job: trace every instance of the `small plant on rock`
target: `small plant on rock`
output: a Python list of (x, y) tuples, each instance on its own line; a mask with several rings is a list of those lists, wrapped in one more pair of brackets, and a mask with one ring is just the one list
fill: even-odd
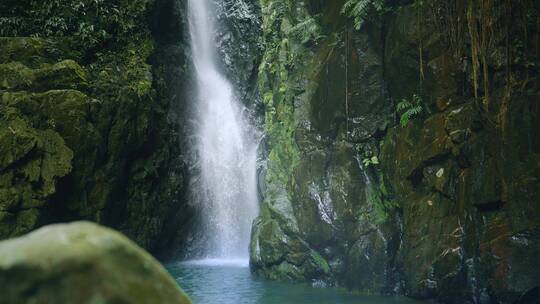
[(365, 168), (366, 168), (373, 165), (378, 165), (380, 164), (377, 156), (373, 156), (371, 157), (367, 157), (363, 159), (363, 164)]
[(400, 114), (400, 123), (402, 127), (406, 126), (412, 118), (417, 117), (423, 111), (422, 102), (422, 98), (415, 93), (410, 101), (406, 99), (402, 99), (402, 101), (398, 103), (396, 109), (398, 114)]

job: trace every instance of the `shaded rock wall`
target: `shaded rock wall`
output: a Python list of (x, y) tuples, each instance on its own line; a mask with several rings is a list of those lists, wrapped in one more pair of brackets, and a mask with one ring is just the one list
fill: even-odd
[(259, 80), (265, 106), (269, 153), (262, 213), (254, 225), (251, 249), (253, 271), (270, 278), (297, 281), (311, 281), (316, 284), (341, 285), (374, 293), (393, 286), (391, 270), (396, 249), (392, 247), (399, 235), (383, 209), (377, 173), (367, 171), (363, 162), (365, 155), (375, 155), (378, 150), (377, 137), (391, 121), (391, 107), (385, 103), (387, 92), (383, 83), (384, 69), (380, 49), (370, 49), (371, 45), (380, 47), (381, 29), (374, 26), (370, 32), (356, 32), (349, 28), (347, 21), (340, 13), (343, 2), (322, 3), (308, 2), (267, 1), (263, 3), (265, 53), (260, 71)]
[[(114, 4), (94, 0), (83, 7), (66, 0), (49, 3), (21, 2), (0, 4), (2, 35), (37, 37), (0, 38), (0, 137), (2, 156), (0, 171), (0, 238), (19, 235), (42, 225), (55, 222), (87, 219), (119, 229), (144, 247), (156, 252), (178, 243), (190, 223), (191, 212), (183, 197), (187, 183), (183, 151), (183, 99), (181, 83), (185, 71), (184, 48), (183, 1), (149, 0)], [(46, 22), (55, 19), (57, 23)]]
[[(485, 42), (482, 58), (483, 71), (474, 76), (475, 43), (467, 40), (472, 30), (465, 24), (457, 25), (445, 32), (451, 22), (457, 18), (464, 20), (464, 10), (448, 11), (449, 5), (435, 3), (416, 10), (410, 7), (400, 7), (389, 24), (386, 60), (401, 71), (416, 71), (422, 76), (416, 86), (420, 88), (426, 113), (405, 127), (392, 127), (384, 138), (381, 154), (381, 169), (399, 204), (403, 218), (403, 247), (400, 253), (405, 287), (409, 294), (421, 297), (435, 297), (446, 303), (487, 303), (491, 302), (514, 303), (523, 294), (540, 284), (539, 273), (530, 266), (538, 264), (540, 210), (537, 205), (540, 182), (538, 127), (538, 100), (540, 84), (536, 76), (539, 70), (525, 62), (538, 62), (538, 48), (523, 32), (524, 28), (538, 36), (540, 29), (533, 23), (539, 11), (538, 5), (531, 2), (515, 3), (511, 5), (496, 2), (493, 11), (468, 10), (468, 18), (482, 14), (495, 15), (486, 32), (479, 34)], [(388, 71), (390, 95), (402, 97), (410, 93), (410, 88), (399, 84), (402, 76)], [(392, 51), (401, 45), (420, 46), (422, 55)], [(465, 33), (461, 42), (452, 40), (457, 31)], [(411, 17), (416, 14), (425, 19), (420, 25)], [(404, 34), (403, 28), (416, 29), (414, 34)]]
[[(358, 31), (340, 12), (345, 1), (296, 1), (262, 1), (265, 52), (258, 79), (266, 111), (265, 122), (269, 151), (261, 216), (254, 223), (251, 247), (252, 271), (267, 278), (344, 286), (365, 292), (401, 293), (420, 298), (435, 298), (445, 303), (513, 303), (540, 283), (535, 267), (537, 260), (540, 210), (537, 206), (540, 173), (538, 129), (539, 119), (538, 44), (538, 5), (530, 1), (509, 4), (499, 1), (481, 11), (476, 2), (440, 1), (407, 3), (388, 1), (382, 14), (373, 14)], [(422, 106), (422, 113), (411, 116), (411, 121), (403, 127), (399, 123), (402, 112), (396, 106), (404, 99)]]
[(258, 0), (223, 1), (215, 0), (214, 2), (217, 9), (217, 46), (222, 65), (228, 78), (232, 83), (236, 91), (237, 96), (244, 104), (248, 109), (255, 109), (260, 103), (258, 99), (257, 74), (263, 50), (260, 38), (262, 34), (262, 18), (260, 5)]

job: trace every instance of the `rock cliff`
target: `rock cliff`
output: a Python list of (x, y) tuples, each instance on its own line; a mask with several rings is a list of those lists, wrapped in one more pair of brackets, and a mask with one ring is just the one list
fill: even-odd
[[(536, 77), (538, 60), (537, 28), (538, 5), (532, 2), (506, 3), (499, 1), (483, 6), (475, 1), (346, 1), (283, 1), (262, 1), (264, 54), (258, 77), (266, 111), (265, 123), (269, 150), (262, 210), (253, 227), (251, 250), (251, 267), (255, 273), (273, 279), (342, 286), (368, 293), (402, 293), (419, 298), (434, 298), (445, 303), (514, 303), (540, 284), (538, 273), (532, 266), (538, 263), (540, 210), (535, 202), (540, 198), (539, 83)], [(347, 19), (347, 7), (366, 4), (366, 11), (353, 11)]]
[(0, 72), (0, 148), (1, 152), (0, 179), (0, 238), (20, 235), (48, 223), (87, 219), (119, 229), (144, 247), (154, 252), (160, 252), (180, 242), (191, 221), (191, 210), (184, 199), (187, 182), (184, 142), (183, 117), (184, 96), (181, 84), (186, 70), (184, 46), (183, 2), (138, 0), (115, 3), (104, 1), (58, 1), (46, 2), (24, 1), (2, 1), (0, 26)]

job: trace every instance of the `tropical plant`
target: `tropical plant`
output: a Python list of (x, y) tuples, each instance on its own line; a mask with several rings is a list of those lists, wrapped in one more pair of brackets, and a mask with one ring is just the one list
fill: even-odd
[(290, 29), (286, 34), (293, 37), (302, 43), (305, 43), (311, 40), (317, 41), (323, 37), (320, 26), (314, 17), (309, 17), (304, 20), (300, 22)]
[(46, 37), (74, 37), (86, 46), (93, 47), (116, 37), (122, 37), (146, 21), (145, 11), (150, 1), (146, 0), (124, 0), (118, 1), (96, 0), (51, 0), (47, 1), (35, 0), (27, 0), (5, 4), (0, 2), (0, 36), (23, 36)]
[(420, 96), (414, 93), (410, 101), (407, 99), (402, 99), (402, 101), (398, 103), (396, 109), (400, 117), (400, 123), (402, 127), (406, 127), (411, 119), (419, 115), (423, 110), (422, 104), (422, 100)]
[(365, 168), (366, 168), (373, 165), (378, 165), (380, 164), (377, 156), (373, 156), (371, 157), (367, 157), (363, 159), (363, 164)]
[(342, 9), (342, 13), (350, 17), (354, 18), (354, 25), (356, 29), (360, 29), (364, 21), (367, 20), (372, 12), (379, 12), (383, 10), (384, 6), (384, 0), (347, 0)]

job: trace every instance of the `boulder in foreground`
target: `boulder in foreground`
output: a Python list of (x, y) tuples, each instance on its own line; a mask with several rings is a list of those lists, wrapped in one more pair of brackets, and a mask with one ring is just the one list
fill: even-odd
[(90, 303), (134, 303), (187, 304), (192, 303), (161, 265), (154, 258), (118, 232), (87, 222), (78, 222), (70, 224), (63, 224), (47, 226), (22, 237), (6, 241), (0, 243), (0, 304), (9, 303), (75, 303), (79, 304)]

